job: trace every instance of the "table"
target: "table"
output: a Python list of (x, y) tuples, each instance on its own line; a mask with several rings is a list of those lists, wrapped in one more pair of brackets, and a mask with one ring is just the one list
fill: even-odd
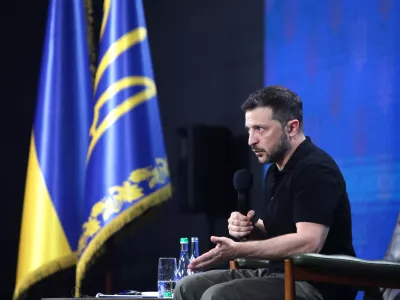
[[(84, 297), (82, 298), (42, 298), (42, 300), (100, 300), (98, 299), (107, 300), (114, 300), (118, 299), (125, 300), (134, 300), (141, 299), (152, 300), (156, 300), (165, 299), (163, 298), (151, 298), (147, 297), (141, 298), (137, 297), (129, 298), (112, 298), (114, 297), (108, 298), (104, 298), (88, 297)], [(170, 298), (164, 298), (167, 299), (172, 299)]]

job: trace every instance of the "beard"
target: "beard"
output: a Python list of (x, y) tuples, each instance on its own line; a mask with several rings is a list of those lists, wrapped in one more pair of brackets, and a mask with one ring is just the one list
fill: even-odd
[(257, 150), (262, 151), (266, 154), (264, 158), (261, 162), (264, 164), (276, 163), (282, 161), (284, 158), (286, 154), (291, 148), (291, 146), (289, 138), (287, 134), (283, 133), (282, 134), (280, 139), (278, 142), (269, 152), (263, 149), (259, 149), (257, 148), (253, 150)]

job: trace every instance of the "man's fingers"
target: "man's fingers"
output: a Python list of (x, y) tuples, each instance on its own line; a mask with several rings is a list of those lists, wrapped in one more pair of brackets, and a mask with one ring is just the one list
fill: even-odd
[(201, 255), (192, 261), (190, 264), (191, 265), (194, 267), (206, 261), (207, 261), (213, 257), (213, 249)]
[(191, 270), (196, 271), (200, 270), (207, 269), (211, 268), (218, 260), (219, 259), (215, 256), (213, 257), (211, 257), (207, 260), (202, 261), (195, 264), (190, 264), (189, 267)]
[(210, 264), (210, 262), (212, 263), (218, 259), (218, 257), (214, 254), (215, 250), (213, 249), (209, 251), (198, 257), (191, 262), (188, 267), (193, 270), (199, 270)]
[(229, 232), (230, 235), (235, 238), (240, 238), (248, 236), (251, 233), (249, 232)]
[(247, 226), (251, 225), (251, 222), (247, 220), (243, 221), (237, 219), (233, 219), (233, 221), (232, 219), (230, 223), (231, 225), (242, 226)]
[(250, 220), (252, 219), (255, 214), (255, 211), (254, 210), (250, 210), (247, 215), (247, 219)]
[(231, 225), (231, 223), (228, 227), (229, 232), (230, 231), (241, 232), (249, 232), (253, 230), (253, 226), (249, 225), (251, 226), (241, 226)]
[(212, 242), (219, 245), (219, 244), (224, 245), (228, 243), (233, 240), (226, 237), (212, 236), (211, 235), (210, 239)]
[(237, 238), (248, 236), (251, 232), (252, 231), (237, 232), (239, 231), (229, 231), (229, 234), (234, 237)]
[(228, 219), (233, 220), (247, 221), (247, 216), (245, 216), (241, 214), (238, 212), (232, 212), (231, 215), (232, 216)]
[[(251, 221), (249, 220), (247, 216), (244, 216), (237, 212), (233, 212), (228, 220), (228, 230), (230, 235), (236, 238), (239, 238), (244, 237), (249, 235), (253, 229), (253, 225)], [(254, 214), (254, 211), (249, 211), (249, 215)]]

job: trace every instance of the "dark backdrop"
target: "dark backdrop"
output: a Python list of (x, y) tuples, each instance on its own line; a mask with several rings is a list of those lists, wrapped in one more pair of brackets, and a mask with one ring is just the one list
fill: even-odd
[[(194, 124), (222, 125), (228, 127), (237, 138), (245, 135), (243, 115), (239, 107), (248, 94), (263, 86), (263, 75), (264, 1), (221, 0), (183, 1), (144, 0), (145, 11), (162, 120), (173, 185), (178, 186), (177, 165), (180, 151), (177, 128), (183, 125)], [(7, 67), (2, 71), (12, 83), (4, 85), (2, 97), (1, 138), (1, 187), (3, 203), (3, 215), (1, 221), (3, 279), (1, 286), (2, 299), (10, 299), (14, 288), (20, 227), (30, 135), (33, 118), (47, 12), (48, 0), (5, 2), (3, 12), (8, 11), (7, 26), (2, 29), (10, 35), (7, 51), (11, 49), (10, 56), (4, 56), (3, 64)], [(124, 237), (112, 250), (107, 259), (112, 263), (114, 292), (124, 289), (156, 290), (156, 259), (162, 255), (179, 255), (179, 236), (198, 236), (200, 240), (200, 252), (208, 251), (210, 230), (206, 214), (185, 214), (179, 211), (178, 201), (175, 197), (168, 202), (145, 224), (132, 235)], [(249, 156), (250, 167), (256, 177), (252, 200), (260, 192), (262, 169), (253, 157)], [(227, 235), (226, 215), (217, 219), (212, 230), (216, 235)], [(97, 18), (101, 17), (101, 0), (94, 0)]]

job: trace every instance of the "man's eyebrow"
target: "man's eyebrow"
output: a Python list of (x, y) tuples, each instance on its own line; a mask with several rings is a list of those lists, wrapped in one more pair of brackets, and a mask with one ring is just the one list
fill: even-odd
[(250, 127), (246, 125), (245, 126), (246, 130), (247, 129), (251, 127), (252, 128), (259, 127), (264, 128), (269, 127), (265, 124), (254, 124), (250, 126)]

